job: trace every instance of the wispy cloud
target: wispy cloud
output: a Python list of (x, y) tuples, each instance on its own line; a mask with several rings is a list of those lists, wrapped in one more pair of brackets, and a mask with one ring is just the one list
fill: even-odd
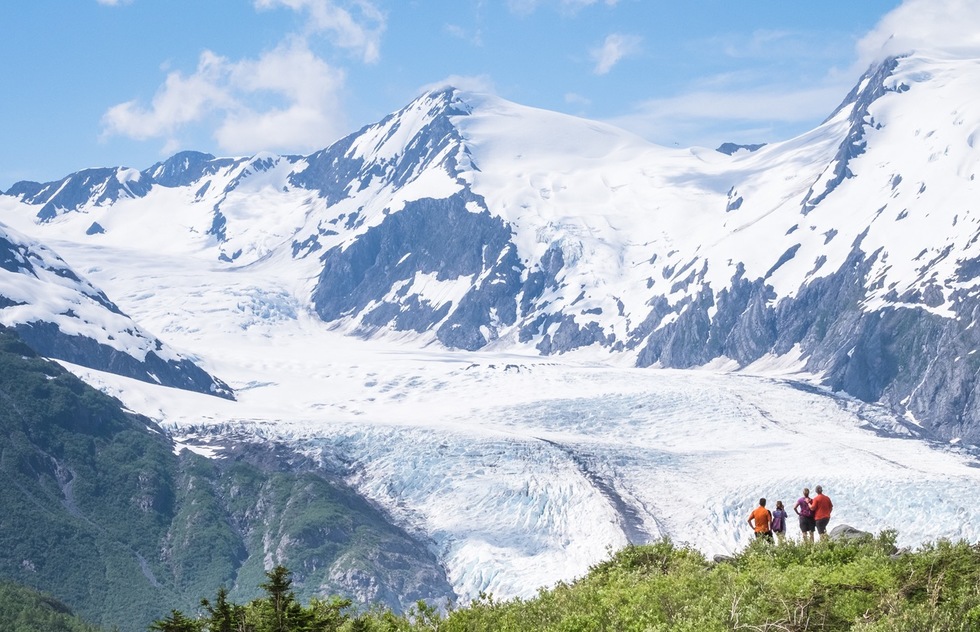
[(615, 33), (607, 36), (601, 45), (589, 53), (595, 64), (593, 72), (598, 75), (605, 75), (623, 58), (637, 54), (641, 50), (642, 38), (637, 36)]
[(455, 88), (471, 92), (480, 93), (494, 94), (496, 89), (492, 80), (489, 76), (483, 75), (475, 75), (471, 76), (459, 75), (450, 75), (442, 80), (421, 86), (418, 91), (419, 94), (449, 88)]
[(840, 45), (849, 46), (850, 42), (842, 37), (828, 37), (827, 33), (817, 31), (758, 29), (745, 36), (732, 35), (712, 43), (712, 48), (718, 48), (726, 57), (742, 60), (762, 60), (769, 62), (785, 59), (796, 62), (802, 59), (819, 60), (838, 57), (840, 53)]
[(361, 56), (366, 63), (373, 63), (379, 61), (381, 39), (386, 27), (386, 18), (383, 12), (368, 0), (353, 0), (342, 5), (332, 0), (254, 0), (254, 4), (257, 9), (262, 10), (285, 7), (307, 15), (305, 36), (326, 35), (335, 46), (350, 50)]
[[(615, 118), (610, 122), (661, 144), (672, 144), (680, 138), (685, 145), (715, 145), (725, 141), (761, 141), (780, 140), (771, 136), (775, 130), (786, 124), (818, 120), (828, 115), (843, 96), (841, 85), (801, 88), (769, 86), (739, 91), (710, 90), (690, 92), (666, 98), (651, 99), (636, 105), (631, 113)], [(728, 136), (719, 137), (720, 132)]]
[(722, 142), (767, 142), (783, 140), (816, 125), (834, 110), (866, 67), (853, 65), (855, 39), (851, 34), (801, 30), (758, 30), (748, 32), (722, 34), (690, 42), (688, 53), (693, 57), (710, 55), (719, 71), (707, 75), (692, 77), (672, 93), (632, 103), (628, 112), (610, 121), (661, 144), (715, 146)]
[(203, 51), (194, 72), (170, 71), (148, 105), (135, 99), (108, 108), (102, 119), (103, 137), (122, 136), (140, 140), (161, 138), (167, 151), (177, 146), (180, 132), (195, 126), (209, 125), (213, 137), (222, 151), (237, 154), (268, 150), (294, 151), (318, 149), (335, 140), (346, 128), (346, 118), (341, 98), (347, 77), (344, 70), (328, 63), (314, 52), (312, 42), (322, 36), (337, 48), (352, 52), (367, 64), (379, 60), (381, 38), (385, 25), (385, 17), (372, 3), (365, 0), (351, 0), (343, 7), (331, 0), (255, 0), (256, 10), (267, 10), (282, 7), (299, 12), (306, 17), (304, 30), (285, 37), (277, 47), (254, 58), (232, 60), (210, 51)]
[(126, 4), (130, 4), (133, 0), (97, 0), (98, 4), (109, 6), (118, 6)]
[[(673, 144), (677, 139), (683, 144), (714, 145), (722, 141), (752, 142), (784, 139), (786, 131), (811, 122), (818, 122), (831, 113), (867, 66), (886, 57), (917, 51), (932, 53), (946, 51), (980, 57), (980, 3), (973, 0), (906, 0), (900, 6), (884, 16), (874, 28), (856, 43), (852, 61), (842, 61), (843, 66), (826, 69), (825, 61), (840, 58), (839, 48), (847, 43), (842, 37), (830, 42), (821, 33), (801, 31), (758, 30), (746, 36), (703, 42), (705, 48), (742, 61), (759, 60), (761, 65), (750, 64), (737, 71), (699, 78), (678, 94), (644, 101), (634, 105), (629, 113), (615, 118), (612, 122), (662, 144)], [(812, 62), (815, 57), (823, 62), (802, 66), (811, 68), (808, 78), (801, 77), (799, 59)], [(771, 59), (784, 59), (787, 63), (773, 66)], [(770, 76), (759, 74), (763, 68)]]
[(480, 29), (471, 31), (457, 24), (447, 24), (443, 27), (446, 33), (455, 38), (475, 46), (479, 47), (483, 46), (483, 37)]
[(569, 13), (573, 13), (583, 8), (597, 4), (601, 4), (612, 7), (618, 4), (619, 0), (507, 0), (507, 5), (511, 12), (523, 15), (529, 15), (542, 6), (555, 6), (563, 12)]
[(860, 41), (858, 48), (862, 63), (866, 65), (889, 56), (901, 55), (911, 52), (951, 51), (960, 54), (980, 55), (980, 3), (973, 0), (908, 0), (882, 18), (877, 26)]

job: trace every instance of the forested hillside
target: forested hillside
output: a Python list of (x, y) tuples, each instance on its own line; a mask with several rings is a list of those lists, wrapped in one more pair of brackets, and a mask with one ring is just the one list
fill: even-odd
[(83, 621), (72, 613), (66, 605), (48, 596), (28, 588), (8, 582), (0, 582), (0, 630), (7, 632), (99, 632), (97, 628)]
[(0, 328), (0, 523), (0, 580), (9, 580), (47, 592), (93, 622), (136, 632), (171, 608), (195, 607), (200, 596), (219, 584), (227, 585), (237, 599), (256, 597), (269, 560), (289, 564), (297, 571), (296, 591), (306, 600), (316, 594), (342, 593), (362, 603), (373, 601), (401, 610), (400, 597), (440, 599), (452, 594), (441, 570), (423, 546), (387, 522), (385, 517), (337, 481), (275, 445), (241, 446), (226, 459), (210, 460), (185, 450), (177, 455), (170, 437), (148, 419), (124, 411), (119, 402), (90, 387), (58, 365), (35, 355), (11, 330)]

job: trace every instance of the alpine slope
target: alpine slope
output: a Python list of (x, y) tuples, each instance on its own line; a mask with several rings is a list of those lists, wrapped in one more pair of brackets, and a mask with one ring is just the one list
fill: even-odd
[[(87, 169), (50, 183), (20, 182), (0, 197), (0, 221), (59, 253), (73, 270), (143, 327), (234, 391), (234, 399), (132, 379), (82, 356), (60, 357), (73, 371), (174, 433), (176, 446), (218, 458), (237, 442), (282, 443), (320, 463), (433, 548), (460, 597), (531, 595), (539, 587), (578, 576), (616, 547), (666, 536), (712, 553), (736, 550), (752, 536), (745, 520), (760, 495), (792, 505), (802, 488), (822, 484), (836, 504), (833, 520), (873, 532), (895, 528), (903, 545), (944, 537), (980, 539), (975, 445), (980, 437), (978, 303), (980, 220), (976, 174), (980, 167), (980, 60), (949, 53), (913, 53), (881, 59), (821, 126), (792, 140), (739, 151), (663, 148), (614, 127), (448, 87), (423, 94), (403, 109), (313, 155), (224, 158), (186, 151), (147, 169)], [(19, 321), (9, 285), (0, 285), (0, 315), (6, 325)], [(62, 327), (53, 309), (41, 320)]]

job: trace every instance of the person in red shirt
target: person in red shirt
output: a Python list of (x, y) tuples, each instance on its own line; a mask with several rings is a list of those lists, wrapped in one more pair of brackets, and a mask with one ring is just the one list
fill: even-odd
[(813, 511), (816, 529), (822, 541), (827, 539), (826, 529), (830, 519), (833, 506), (831, 499), (823, 493), (822, 487), (818, 484), (815, 488), (816, 494), (812, 500), (811, 507)]
[(772, 515), (766, 508), (766, 498), (760, 498), (758, 507), (752, 511), (748, 519), (748, 524), (753, 527), (755, 534), (757, 538), (767, 538), (772, 541), (772, 534), (770, 526), (771, 525)]

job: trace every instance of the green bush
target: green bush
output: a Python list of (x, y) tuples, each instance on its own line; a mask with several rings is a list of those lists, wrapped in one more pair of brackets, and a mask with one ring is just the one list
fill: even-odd
[(438, 625), (414, 626), (412, 630), (437, 629), (443, 632), (494, 630), (623, 630), (877, 630), (972, 630), (980, 624), (980, 550), (974, 545), (941, 541), (916, 552), (893, 557), (895, 534), (887, 532), (865, 542), (773, 545), (755, 541), (729, 563), (710, 563), (698, 552), (674, 546), (667, 540), (644, 546), (629, 546), (592, 568), (589, 574), (572, 584), (560, 584), (529, 600), (516, 599), (500, 602), (485, 594), (466, 607), (448, 612)]
[[(628, 546), (596, 565), (581, 579), (540, 591), (535, 598), (500, 601), (484, 593), (465, 607), (442, 610), (420, 601), (403, 616), (378, 607), (359, 613), (352, 610), (350, 600), (312, 601), (308, 607), (301, 607), (289, 591), (289, 572), (280, 567), (265, 575), (271, 580), (261, 585), (269, 595), (233, 609), (241, 614), (241, 624), (258, 632), (275, 627), (276, 632), (515, 632), (538, 631), (570, 632), (621, 631), (703, 632), (736, 630), (825, 631), (850, 630), (871, 631), (980, 630), (980, 547), (963, 542), (940, 541), (915, 551), (894, 555), (895, 533), (887, 532), (861, 542), (775, 545), (756, 541), (728, 562), (710, 563), (700, 552), (675, 546), (668, 540), (641, 546)], [(275, 594), (284, 595), (290, 616), (272, 627), (270, 614)], [(206, 619), (198, 620), (208, 630)]]

